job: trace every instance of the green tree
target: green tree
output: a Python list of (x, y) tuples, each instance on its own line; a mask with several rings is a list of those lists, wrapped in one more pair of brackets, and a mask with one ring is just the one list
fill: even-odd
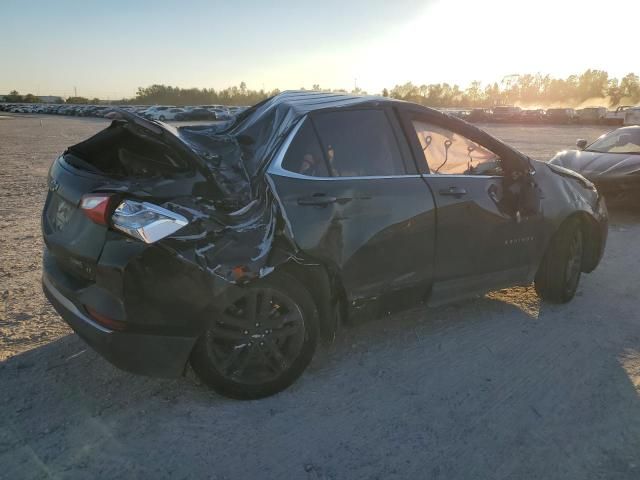
[(610, 106), (614, 106), (619, 104), (622, 98), (621, 92), (618, 79), (614, 78), (609, 80), (607, 90), (607, 95), (610, 100)]
[(630, 102), (635, 103), (640, 101), (640, 81), (639, 76), (633, 73), (630, 73), (621, 79), (620, 84), (620, 91), (621, 97)]
[(474, 107), (481, 106), (484, 100), (484, 93), (481, 87), (481, 82), (477, 81), (473, 81), (464, 93), (465, 102), (470, 106)]
[(66, 103), (71, 104), (87, 104), (89, 103), (89, 99), (79, 96), (75, 96), (73, 97), (69, 97), (66, 99)]
[(578, 100), (583, 101), (594, 98), (603, 98), (606, 93), (609, 81), (607, 72), (599, 70), (594, 70), (588, 69), (577, 78), (577, 96)]
[(22, 102), (23, 97), (19, 93), (17, 90), (13, 90), (8, 94), (10, 95), (5, 96), (5, 100), (8, 102), (13, 103), (17, 103)]
[(39, 103), (40, 101), (39, 97), (37, 97), (34, 95), (30, 93), (28, 94), (27, 94), (22, 98), (22, 102), (27, 103)]

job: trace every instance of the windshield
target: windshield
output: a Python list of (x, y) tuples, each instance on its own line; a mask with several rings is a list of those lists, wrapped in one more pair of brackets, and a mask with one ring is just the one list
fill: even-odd
[(616, 130), (604, 135), (593, 143), (585, 150), (593, 152), (606, 153), (615, 153), (640, 154), (640, 127), (630, 127)]

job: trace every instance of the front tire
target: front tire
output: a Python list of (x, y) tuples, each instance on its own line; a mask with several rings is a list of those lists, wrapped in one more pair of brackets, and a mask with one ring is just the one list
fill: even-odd
[(578, 219), (572, 219), (562, 225), (560, 229), (553, 238), (543, 258), (535, 278), (535, 289), (541, 299), (554, 303), (568, 303), (575, 295), (581, 275), (584, 244), (582, 230)]
[(191, 360), (192, 368), (202, 380), (220, 394), (235, 399), (255, 399), (269, 396), (284, 390), (297, 380), (309, 364), (314, 354), (318, 339), (318, 312), (310, 294), (294, 277), (280, 272), (274, 273), (243, 288), (241, 295), (218, 308), (218, 313), (196, 344)]

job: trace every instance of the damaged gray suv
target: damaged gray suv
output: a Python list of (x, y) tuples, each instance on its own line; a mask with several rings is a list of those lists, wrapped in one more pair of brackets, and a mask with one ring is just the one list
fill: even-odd
[(159, 376), (179, 376), (190, 362), (197, 374), (218, 392), (237, 399), (269, 396), (290, 386), (308, 366), (320, 339), (332, 339), (339, 324), (418, 304), (438, 304), (513, 285), (534, 283), (542, 299), (562, 303), (573, 298), (582, 272), (591, 272), (601, 260), (607, 236), (607, 213), (603, 199), (589, 181), (569, 170), (532, 160), (474, 126), (438, 111), (385, 98), (288, 91), (263, 102), (225, 123), (176, 128), (122, 111), (109, 127), (85, 141), (71, 147), (52, 164), (42, 222), (44, 240), (43, 287), (48, 299), (79, 336), (115, 365), (131, 372)]

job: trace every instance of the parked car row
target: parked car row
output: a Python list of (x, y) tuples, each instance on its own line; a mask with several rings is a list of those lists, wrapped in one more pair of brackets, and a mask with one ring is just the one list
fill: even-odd
[[(117, 107), (148, 119), (161, 121), (172, 120), (188, 121), (193, 120), (229, 120), (249, 107), (215, 105), (187, 106), (182, 107), (172, 106), (147, 106), (126, 105)], [(110, 113), (114, 112), (114, 105), (79, 105), (55, 104), (0, 103), (0, 112), (21, 113), (53, 114), (86, 117), (108, 118)]]
[(572, 108), (527, 109), (514, 106), (497, 106), (490, 109), (486, 108), (447, 110), (448, 113), (471, 122), (523, 123), (575, 124), (594, 124), (627, 125), (637, 124), (640, 113), (640, 106), (621, 106), (611, 112), (604, 107), (589, 107), (577, 110)]

